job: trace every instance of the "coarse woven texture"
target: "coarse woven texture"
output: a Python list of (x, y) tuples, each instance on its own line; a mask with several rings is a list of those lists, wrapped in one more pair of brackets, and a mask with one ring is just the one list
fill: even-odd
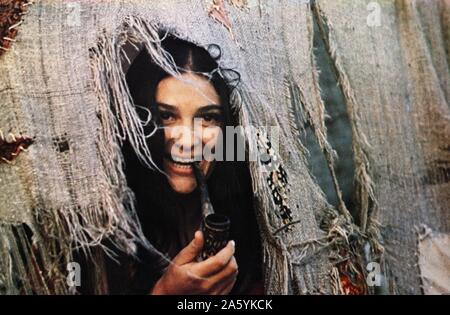
[[(385, 242), (386, 258), (389, 263), (391, 275), (390, 291), (404, 294), (420, 294), (420, 279), (417, 264), (417, 236), (414, 230), (421, 224), (425, 224), (435, 231), (448, 233), (450, 228), (450, 186), (449, 179), (450, 151), (450, 115), (448, 99), (449, 79), (449, 1), (377, 1), (375, 7), (371, 1), (320, 1), (316, 3), (328, 26), (329, 49), (334, 58), (342, 89), (348, 91), (346, 102), (358, 116), (353, 119), (370, 144), (367, 152), (370, 158), (365, 165), (371, 169), (378, 209), (378, 218), (382, 227), (382, 236)], [(380, 23), (371, 18), (377, 10), (380, 14)], [(353, 16), (351, 20), (342, 16)]]
[[(271, 155), (273, 162), (269, 167), (260, 161), (250, 163), (263, 249), (265, 289), (268, 294), (313, 293), (345, 293), (335, 262), (350, 257), (348, 268), (364, 273), (367, 261), (380, 261), (390, 274), (390, 292), (420, 293), (420, 276), (414, 268), (400, 269), (403, 264), (412, 264), (417, 242), (413, 227), (424, 220), (434, 230), (449, 232), (449, 180), (448, 33), (448, 1), (433, 3), (435, 14), (421, 12), (422, 1), (380, 1), (381, 25), (374, 27), (367, 22), (369, 1), (219, 1), (47, 1), (31, 4), (14, 43), (0, 59), (0, 129), (5, 136), (20, 135), (34, 138), (34, 142), (11, 163), (0, 164), (0, 291), (7, 293), (74, 293), (66, 284), (67, 266), (75, 249), (88, 251), (110, 238), (118, 249), (133, 255), (137, 242), (154, 251), (143, 236), (134, 212), (133, 194), (126, 185), (120, 148), (123, 139), (127, 137), (141, 160), (151, 168), (152, 161), (141, 122), (135, 111), (124, 78), (125, 42), (144, 48), (161, 67), (175, 75), (170, 59), (161, 48), (159, 31), (164, 30), (202, 46), (218, 44), (222, 49), (221, 66), (237, 70), (241, 75), (241, 85), (231, 96), (243, 126), (280, 126), (279, 150)], [(327, 141), (326, 114), (318, 82), (318, 70), (313, 53), (314, 22), (318, 24), (337, 73), (352, 127), (358, 202), (357, 207), (363, 219), (356, 226), (343, 200), (337, 179), (333, 182), (340, 202), (336, 211), (327, 203), (323, 193), (310, 174), (306, 160), (307, 152), (299, 138), (306, 124), (312, 127), (332, 172), (336, 154)], [(262, 133), (246, 132), (248, 144), (264, 147), (267, 141)], [(102, 284), (102, 265), (93, 258)], [(383, 258), (382, 238), (386, 240), (386, 265)], [(287, 183), (273, 179), (286, 172)], [(221, 19), (210, 12), (225, 12), (227, 19)], [(275, 194), (282, 195), (282, 205), (276, 204)], [(113, 255), (111, 248), (103, 248), (107, 254)], [(106, 285), (97, 292), (108, 293)], [(369, 253), (362, 250), (369, 243)]]
[(424, 294), (428, 295), (449, 294), (450, 290), (450, 235), (442, 233), (435, 233), (426, 227), (423, 227), (423, 232), (419, 234), (418, 255), (418, 263), (421, 271), (422, 289)]

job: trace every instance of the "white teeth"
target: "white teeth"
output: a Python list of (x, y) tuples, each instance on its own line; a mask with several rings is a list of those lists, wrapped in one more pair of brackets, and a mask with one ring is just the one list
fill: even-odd
[(180, 164), (175, 162), (171, 162), (178, 168), (188, 169), (191, 168), (191, 165)]
[(192, 159), (184, 159), (172, 157), (172, 158), (174, 162), (185, 163), (192, 163), (195, 161)]

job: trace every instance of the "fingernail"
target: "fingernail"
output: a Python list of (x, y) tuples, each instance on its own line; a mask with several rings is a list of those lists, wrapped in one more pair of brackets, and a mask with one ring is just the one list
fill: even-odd
[(232, 240), (230, 242), (233, 247), (235, 247), (235, 242), (236, 241)]

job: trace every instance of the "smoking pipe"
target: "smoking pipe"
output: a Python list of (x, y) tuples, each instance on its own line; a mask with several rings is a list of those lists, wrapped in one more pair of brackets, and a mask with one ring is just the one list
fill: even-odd
[(201, 254), (201, 258), (204, 260), (218, 253), (221, 249), (225, 247), (228, 242), (231, 222), (227, 215), (215, 213), (209, 197), (209, 193), (207, 187), (206, 180), (201, 170), (198, 162), (195, 163), (193, 163), (193, 168), (198, 187), (199, 187), (201, 204), (202, 218), (201, 229), (203, 233), (205, 242)]

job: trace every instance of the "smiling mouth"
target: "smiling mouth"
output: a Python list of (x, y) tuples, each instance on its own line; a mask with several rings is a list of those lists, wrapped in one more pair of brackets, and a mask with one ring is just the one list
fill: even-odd
[(164, 156), (171, 164), (177, 168), (189, 170), (192, 170), (193, 163), (200, 162), (196, 160), (191, 158), (172, 157), (172, 156), (168, 154)]

